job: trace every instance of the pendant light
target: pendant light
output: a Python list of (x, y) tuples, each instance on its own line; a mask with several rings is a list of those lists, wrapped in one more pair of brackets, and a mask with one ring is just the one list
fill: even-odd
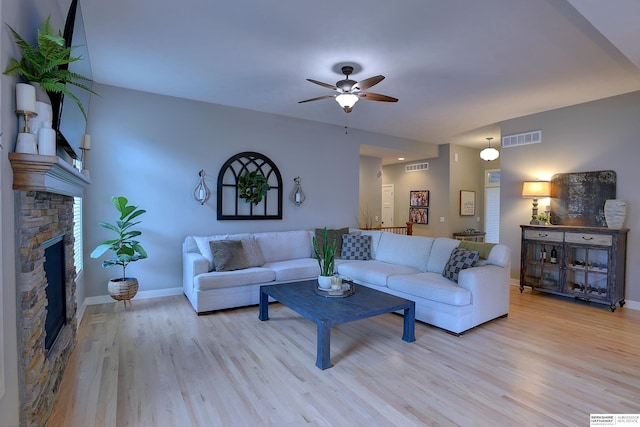
[(491, 147), (491, 143), (492, 137), (487, 137), (486, 139), (488, 140), (489, 146), (481, 151), (480, 154), (480, 158), (486, 161), (491, 161), (496, 160), (499, 156), (499, 151), (496, 149)]

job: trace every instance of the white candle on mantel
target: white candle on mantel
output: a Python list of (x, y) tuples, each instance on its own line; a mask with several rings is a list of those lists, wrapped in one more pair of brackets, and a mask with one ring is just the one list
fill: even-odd
[(91, 138), (89, 134), (84, 134), (81, 145), (81, 148), (85, 150), (90, 150), (91, 148)]
[(35, 87), (29, 84), (22, 83), (18, 83), (16, 86), (16, 110), (20, 111), (35, 112), (36, 110), (36, 102)]

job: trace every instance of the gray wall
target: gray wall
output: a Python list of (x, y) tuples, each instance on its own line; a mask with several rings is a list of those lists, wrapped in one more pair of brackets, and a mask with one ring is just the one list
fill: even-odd
[[(148, 211), (141, 219), (142, 242), (150, 258), (130, 265), (126, 272), (140, 280), (140, 291), (169, 289), (182, 286), (181, 244), (185, 236), (191, 234), (205, 235), (223, 233), (356, 226), (359, 213), (359, 145), (371, 141), (402, 144), (408, 141), (352, 130), (346, 135), (343, 128), (245, 110), (150, 94), (96, 84), (95, 89), (100, 95), (91, 100), (89, 132), (92, 136), (92, 147), (87, 161), (92, 181), (85, 194), (85, 292), (88, 297), (106, 294), (106, 285), (109, 278), (118, 276), (115, 270), (101, 268), (100, 261), (87, 257), (92, 249), (102, 240), (109, 237), (109, 233), (95, 225), (100, 221), (113, 221), (115, 214), (109, 199), (115, 195), (124, 195), (133, 203)], [(215, 191), (218, 172), (228, 158), (242, 151), (256, 151), (265, 155), (275, 162), (282, 175), (286, 197), (293, 188), (293, 178), (299, 175), (306, 200), (302, 207), (296, 207), (285, 198), (282, 220), (238, 221), (217, 221), (215, 193), (204, 207), (191, 197), (200, 169), (206, 170), (208, 187)]]
[(383, 169), (382, 162), (380, 158), (365, 156), (361, 156), (359, 168), (359, 216), (358, 225), (365, 227), (368, 221), (370, 226), (377, 226), (381, 220), (382, 174)]
[(531, 212), (531, 199), (521, 199), (522, 182), (526, 180), (549, 179), (554, 173), (612, 170), (617, 171), (617, 197), (628, 201), (628, 211), (626, 226), (631, 229), (628, 238), (626, 296), (628, 300), (640, 302), (640, 266), (636, 259), (640, 249), (640, 234), (637, 230), (640, 224), (640, 192), (636, 189), (640, 178), (638, 163), (640, 156), (640, 91), (628, 94), (502, 122), (502, 135), (506, 135), (542, 129), (542, 143), (501, 149), (501, 241), (511, 247), (513, 259), (511, 277), (519, 278), (520, 234), (519, 225), (529, 223)]

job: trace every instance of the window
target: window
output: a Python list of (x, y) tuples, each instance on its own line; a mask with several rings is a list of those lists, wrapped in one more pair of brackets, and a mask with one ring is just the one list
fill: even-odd
[(73, 232), (74, 238), (74, 264), (77, 275), (81, 272), (83, 268), (83, 244), (82, 221), (82, 198), (78, 197), (74, 197), (73, 213), (74, 217), (74, 228)]

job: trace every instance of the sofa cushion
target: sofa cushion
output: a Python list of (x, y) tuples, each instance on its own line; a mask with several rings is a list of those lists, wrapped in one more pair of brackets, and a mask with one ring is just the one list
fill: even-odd
[(383, 232), (380, 238), (376, 254), (376, 260), (398, 265), (412, 267), (421, 271), (426, 271), (428, 262), (432, 248), (433, 240), (432, 238), (420, 236), (411, 236), (394, 234), (389, 232)]
[[(337, 229), (327, 229), (327, 241), (330, 246), (335, 238), (336, 242), (335, 258), (340, 258), (342, 249), (342, 236), (345, 234), (349, 234), (349, 228), (347, 227)], [(324, 229), (316, 228), (314, 233), (320, 253), (323, 253), (324, 245)]]
[(311, 257), (311, 239), (308, 231), (304, 230), (296, 230), (292, 231), (266, 232), (255, 233), (255, 238), (259, 244), (266, 262), (282, 261), (287, 260)]
[(230, 271), (249, 268), (249, 266), (242, 242), (239, 240), (213, 240), (209, 242), (216, 271)]
[(320, 269), (317, 260), (313, 258), (302, 258), (291, 260), (270, 262), (263, 265), (264, 268), (268, 268), (274, 271), (276, 281), (287, 281), (308, 279), (317, 277), (320, 273)]
[(371, 236), (367, 235), (360, 235), (342, 234), (342, 249), (341, 258), (348, 260), (369, 260), (371, 257)]
[(275, 280), (275, 272), (269, 269), (260, 267), (251, 267), (246, 269), (223, 272), (211, 272), (198, 275), (194, 278), (194, 286), (201, 291), (222, 288), (242, 287), (248, 285), (268, 283)]
[(464, 269), (473, 267), (478, 260), (479, 256), (478, 252), (474, 251), (470, 251), (460, 248), (454, 248), (451, 253), (450, 257), (443, 270), (442, 275), (447, 278), (457, 283), (459, 272)]
[(370, 260), (366, 261), (354, 261), (337, 264), (338, 272), (340, 276), (354, 280), (377, 286), (386, 287), (388, 277), (395, 275), (403, 275), (420, 273), (421, 271), (416, 268), (383, 262), (375, 260)]
[(470, 291), (459, 286), (437, 273), (426, 272), (412, 275), (402, 275), (389, 277), (388, 282), (388, 287), (393, 290), (406, 293), (409, 299), (413, 296), (445, 304), (456, 306), (462, 306), (471, 304), (472, 295)]
[(448, 260), (453, 249), (457, 247), (460, 243), (459, 240), (447, 238), (436, 238), (433, 243), (427, 266), (427, 272), (442, 273), (443, 270)]
[(460, 242), (459, 247), (471, 251), (477, 251), (480, 259), (484, 259), (484, 260), (488, 259), (490, 253), (492, 249), (496, 244), (494, 243), (467, 241), (469, 240), (464, 240)]
[(241, 238), (241, 240), (243, 247), (249, 266), (252, 267), (262, 266), (265, 262), (264, 256), (260, 247), (260, 246), (254, 236), (250, 236)]

